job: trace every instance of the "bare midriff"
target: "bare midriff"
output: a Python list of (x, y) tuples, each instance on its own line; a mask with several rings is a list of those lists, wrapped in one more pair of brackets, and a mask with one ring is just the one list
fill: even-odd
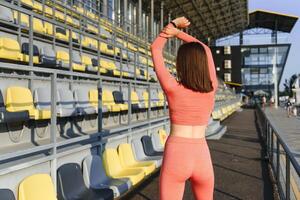
[(205, 137), (205, 132), (207, 125), (199, 125), (195, 126), (185, 125), (171, 124), (171, 128), (170, 135), (178, 136), (182, 137), (195, 138), (201, 138)]

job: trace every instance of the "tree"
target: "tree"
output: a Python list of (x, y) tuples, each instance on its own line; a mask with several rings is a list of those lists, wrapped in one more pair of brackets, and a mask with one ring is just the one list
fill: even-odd
[(284, 93), (290, 97), (294, 96), (293, 95), (293, 93), (292, 88), (294, 83), (298, 77), (298, 75), (297, 74), (293, 74), (288, 81), (288, 79), (285, 79), (285, 82), (283, 83), (285, 90), (284, 88)]

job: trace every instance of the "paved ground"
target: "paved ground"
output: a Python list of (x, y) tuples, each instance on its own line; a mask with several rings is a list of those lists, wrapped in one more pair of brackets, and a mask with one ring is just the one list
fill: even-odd
[[(271, 183), (270, 184), (266, 163), (260, 158), (264, 157), (259, 138), (256, 132), (254, 118), (254, 110), (244, 110), (243, 112), (237, 113), (225, 120), (224, 124), (228, 126), (228, 130), (221, 140), (215, 141), (209, 141), (209, 145), (214, 166), (215, 178), (215, 185), (214, 200), (260, 200), (262, 199), (269, 200), (273, 199)], [(123, 199), (134, 200), (158, 200), (158, 181), (159, 171), (156, 175), (144, 184), (136, 191)], [(183, 200), (194, 200), (189, 181), (187, 181)]]

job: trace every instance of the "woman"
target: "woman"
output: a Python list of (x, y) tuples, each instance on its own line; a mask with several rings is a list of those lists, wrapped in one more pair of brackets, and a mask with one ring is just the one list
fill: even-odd
[[(166, 95), (168, 101), (171, 124), (171, 132), (166, 142), (162, 166), (160, 174), (160, 200), (178, 200), (182, 199), (186, 180), (190, 178), (194, 195), (197, 200), (213, 200), (214, 178), (213, 169), (210, 154), (205, 137), (205, 131), (212, 111), (214, 107), (214, 98), (217, 87), (217, 79), (212, 55), (210, 50), (207, 46), (191, 36), (177, 29), (189, 26), (190, 22), (184, 17), (180, 17), (169, 23), (161, 32), (151, 45), (151, 50), (155, 71), (162, 88)], [(177, 80), (172, 76), (164, 65), (163, 48), (168, 38), (176, 37), (186, 42), (178, 50), (176, 63), (177, 75)]]

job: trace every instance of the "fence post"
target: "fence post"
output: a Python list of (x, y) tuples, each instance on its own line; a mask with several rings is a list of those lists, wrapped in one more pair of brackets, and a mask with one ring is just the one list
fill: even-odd
[(286, 152), (286, 200), (290, 200), (290, 162), (288, 154)]

